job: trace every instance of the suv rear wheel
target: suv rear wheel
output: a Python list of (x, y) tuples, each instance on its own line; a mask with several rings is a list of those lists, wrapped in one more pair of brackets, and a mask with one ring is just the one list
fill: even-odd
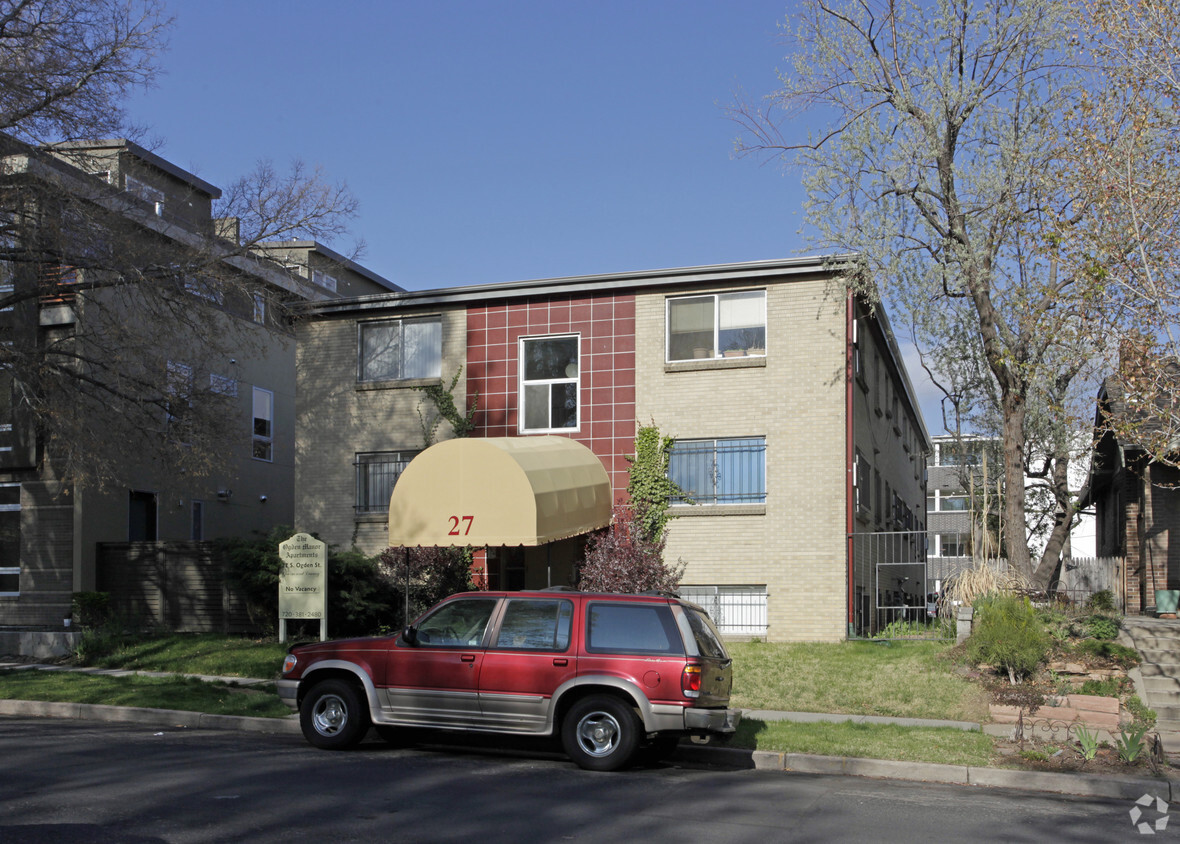
[(612, 771), (620, 769), (630, 762), (636, 750), (641, 733), (641, 725), (633, 707), (617, 698), (604, 695), (594, 695), (586, 698), (574, 704), (565, 717), (562, 728), (562, 743), (567, 754), (580, 768), (597, 771)]
[(343, 680), (329, 679), (316, 684), (307, 695), (300, 709), (300, 722), (302, 731), (309, 744), (324, 749), (345, 749), (358, 743), (369, 729), (370, 723), (369, 715), (353, 685)]

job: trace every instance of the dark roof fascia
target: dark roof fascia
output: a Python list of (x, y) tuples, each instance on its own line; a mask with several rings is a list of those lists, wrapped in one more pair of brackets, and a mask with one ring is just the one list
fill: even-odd
[[(392, 292), (406, 292), (400, 286), (358, 263), (336, 252), (318, 241), (312, 240), (293, 240), (289, 241), (265, 241), (257, 245), (263, 250), (288, 248), (305, 249), (319, 253), (333, 262), (339, 264), (379, 285), (387, 288)], [(374, 296), (385, 294), (369, 294)]]
[(379, 294), (311, 303), (300, 308), (305, 314), (319, 316), (360, 315), (366, 312), (446, 305), (469, 305), (488, 301), (549, 295), (561, 295), (682, 286), (702, 286), (780, 276), (835, 275), (848, 261), (851, 256), (836, 256), (762, 261), (546, 279)]
[(886, 339), (890, 354), (893, 358), (894, 365), (902, 381), (909, 402), (922, 434), (925, 453), (929, 454), (933, 448), (931, 436), (927, 428), (921, 408), (917, 398), (916, 392), (911, 382), (898, 345), (883, 304), (879, 303), (873, 310), (873, 315), (877, 320)]
[(102, 150), (109, 149), (126, 151), (146, 163), (208, 194), (214, 199), (222, 197), (221, 189), (128, 139), (105, 139), (101, 140), (62, 142), (50, 145), (51, 148), (70, 150)]

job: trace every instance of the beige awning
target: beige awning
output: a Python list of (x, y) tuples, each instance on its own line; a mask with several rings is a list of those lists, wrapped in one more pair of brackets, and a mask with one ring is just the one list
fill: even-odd
[(586, 446), (561, 436), (453, 439), (431, 446), (412, 460), (398, 480), (390, 500), (389, 546), (535, 546), (585, 533), (609, 525), (611, 517), (611, 484), (602, 463)]

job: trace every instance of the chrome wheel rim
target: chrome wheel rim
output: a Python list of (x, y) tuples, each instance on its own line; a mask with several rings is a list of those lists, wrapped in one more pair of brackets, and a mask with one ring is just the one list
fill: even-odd
[(338, 734), (346, 726), (348, 719), (347, 707), (338, 695), (325, 695), (316, 702), (312, 717), (314, 726), (317, 732), (325, 736), (332, 736)]
[(609, 713), (602, 711), (593, 711), (582, 717), (577, 726), (577, 739), (582, 750), (591, 756), (601, 757), (609, 755), (617, 748), (621, 730), (619, 722)]

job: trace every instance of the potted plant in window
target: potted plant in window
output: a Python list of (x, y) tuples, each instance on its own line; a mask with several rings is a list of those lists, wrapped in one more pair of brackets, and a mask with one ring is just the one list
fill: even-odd
[(729, 344), (722, 354), (727, 358), (746, 356), (746, 348), (736, 341)]

